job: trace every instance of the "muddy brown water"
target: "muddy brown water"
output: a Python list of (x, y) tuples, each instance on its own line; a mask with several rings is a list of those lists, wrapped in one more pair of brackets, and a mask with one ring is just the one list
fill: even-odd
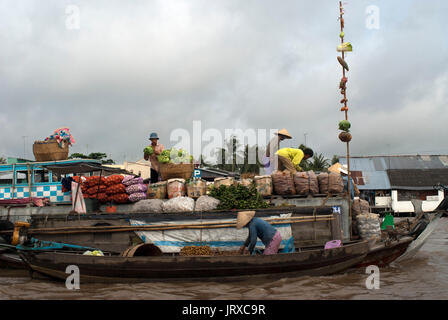
[(378, 290), (365, 288), (368, 275), (365, 269), (350, 270), (344, 273), (330, 276), (248, 280), (237, 282), (152, 282), (136, 284), (80, 284), (80, 290), (69, 290), (65, 288), (66, 283), (43, 279), (32, 279), (20, 272), (9, 270), (0, 270), (0, 299), (159, 299), (222, 299), (226, 300), (245, 299), (385, 299), (448, 299), (448, 218), (444, 218), (428, 241), (413, 259), (399, 263), (380, 269), (380, 286)]

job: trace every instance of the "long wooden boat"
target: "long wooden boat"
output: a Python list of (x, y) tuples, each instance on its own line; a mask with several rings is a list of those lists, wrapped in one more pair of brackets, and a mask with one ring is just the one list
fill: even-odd
[(214, 279), (218, 278), (235, 279), (262, 276), (297, 276), (308, 275), (317, 276), (333, 274), (343, 271), (361, 262), (367, 254), (369, 244), (365, 241), (348, 243), (341, 247), (332, 249), (316, 248), (302, 248), (293, 253), (281, 253), (274, 255), (197, 256), (185, 256), (173, 255), (128, 257), (118, 256), (91, 256), (74, 253), (60, 252), (42, 252), (20, 251), (20, 255), (30, 269), (35, 272), (54, 278), (65, 280), (68, 276), (65, 269), (70, 265), (77, 265), (80, 271), (80, 281), (85, 282), (129, 282), (138, 281)]
[(359, 263), (356, 267), (360, 268), (369, 266), (370, 265), (375, 265), (379, 267), (384, 267), (388, 265), (402, 255), (410, 245), (414, 239), (409, 236), (407, 236), (400, 239), (389, 244), (382, 242), (375, 244), (370, 248), (368, 253), (361, 263)]
[(430, 236), (434, 231), (438, 225), (442, 216), (447, 213), (445, 212), (440, 212), (436, 213), (429, 223), (416, 239), (409, 245), (405, 251), (396, 261), (398, 262), (406, 260), (411, 258), (415, 256), (419, 250), (426, 242)]

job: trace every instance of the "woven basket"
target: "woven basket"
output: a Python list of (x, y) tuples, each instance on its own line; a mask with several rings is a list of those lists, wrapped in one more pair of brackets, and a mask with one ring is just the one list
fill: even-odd
[(180, 164), (166, 163), (164, 164), (160, 164), (160, 172), (162, 180), (166, 180), (175, 178), (179, 178), (187, 180), (188, 179), (192, 177), (194, 169), (194, 165), (193, 163), (189, 164)]
[(62, 143), (63, 147), (61, 148), (56, 140), (51, 140), (47, 141), (36, 141), (33, 145), (33, 151), (35, 158), (37, 162), (49, 161), (66, 160), (68, 159), (69, 148), (67, 143), (65, 141)]

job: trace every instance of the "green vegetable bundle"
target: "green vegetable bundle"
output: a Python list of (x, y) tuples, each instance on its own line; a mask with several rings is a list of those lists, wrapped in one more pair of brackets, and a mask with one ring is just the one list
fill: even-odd
[(144, 154), (147, 155), (151, 156), (154, 152), (153, 148), (151, 147), (153, 146), (148, 146), (144, 148)]
[(345, 131), (345, 132), (349, 132), (349, 130), (351, 126), (350, 122), (346, 120), (343, 120), (339, 122), (339, 129)]
[(167, 149), (162, 152), (158, 157), (159, 162), (162, 163), (177, 163), (175, 164), (184, 163), (192, 163), (193, 161), (193, 156), (189, 155), (188, 152), (182, 149), (176, 150), (178, 149), (172, 148), (171, 149)]
[(222, 210), (241, 209), (252, 209), (265, 208), (269, 207), (269, 204), (263, 200), (262, 196), (258, 193), (256, 187), (252, 186), (248, 187), (240, 185), (236, 185), (228, 186), (222, 185), (218, 188), (211, 188), (210, 196), (220, 200), (220, 204), (218, 205), (218, 209)]

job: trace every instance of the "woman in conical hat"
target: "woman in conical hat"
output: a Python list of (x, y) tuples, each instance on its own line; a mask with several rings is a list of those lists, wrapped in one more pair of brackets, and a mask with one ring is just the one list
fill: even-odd
[(246, 226), (249, 230), (249, 234), (244, 244), (240, 249), (240, 253), (242, 254), (247, 246), (249, 251), (252, 255), (259, 237), (265, 246), (264, 255), (276, 254), (277, 253), (282, 240), (280, 232), (267, 222), (259, 218), (255, 217), (255, 211), (241, 211), (243, 212), (238, 212), (236, 229), (240, 229)]

